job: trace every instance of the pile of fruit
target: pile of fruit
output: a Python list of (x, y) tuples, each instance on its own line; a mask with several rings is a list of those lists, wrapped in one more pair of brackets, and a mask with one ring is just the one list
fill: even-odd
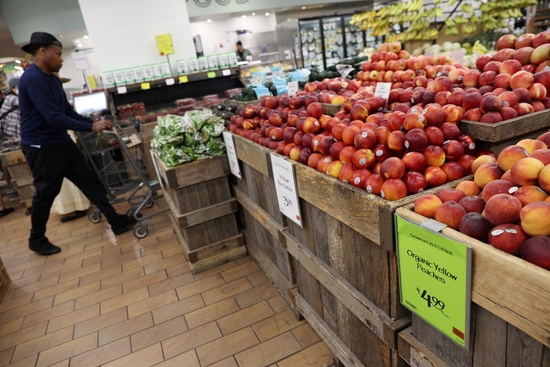
[(462, 181), (454, 188), (444, 188), (437, 195), (427, 194), (423, 195), (415, 202), (414, 211), (426, 217), (435, 219), (469, 236), (490, 244), (497, 248), (514, 255), (519, 255), (524, 259), (550, 271), (550, 227), (547, 222), (550, 215), (550, 143), (550, 131), (535, 139), (525, 139), (502, 150), (498, 156), (484, 155), (476, 159), (471, 166), (474, 176), (473, 181)]

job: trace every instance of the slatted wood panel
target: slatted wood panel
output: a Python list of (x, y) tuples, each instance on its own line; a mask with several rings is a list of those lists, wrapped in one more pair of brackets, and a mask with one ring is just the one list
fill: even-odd
[(489, 142), (480, 140), (476, 140), (476, 142), (478, 149), (484, 149), (493, 151), (496, 154), (500, 153), (502, 150), (508, 146), (516, 144), (519, 141), (523, 139), (535, 139), (549, 129), (545, 127), (545, 128), (534, 130), (530, 132), (500, 141), (496, 142)]
[(35, 191), (33, 180), (32, 173), (26, 162), (25, 157), (21, 150), (17, 150), (0, 154), (0, 161), (2, 162), (2, 166), (7, 168), (7, 170), (11, 178), (11, 183), (18, 191), (21, 203), (24, 207), (29, 208), (32, 206), (32, 201)]

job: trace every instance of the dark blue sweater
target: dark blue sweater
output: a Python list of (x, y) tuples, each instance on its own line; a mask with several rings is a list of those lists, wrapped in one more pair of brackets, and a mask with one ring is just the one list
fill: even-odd
[(68, 102), (60, 80), (56, 75), (43, 73), (34, 63), (21, 76), (19, 84), (19, 100), (21, 116), (21, 143), (31, 145), (43, 145), (69, 142), (72, 141), (66, 130), (83, 131), (92, 131), (92, 120), (82, 116), (74, 111)]

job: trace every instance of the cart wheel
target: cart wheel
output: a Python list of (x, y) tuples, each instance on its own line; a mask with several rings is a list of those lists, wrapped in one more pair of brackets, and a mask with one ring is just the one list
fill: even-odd
[(135, 237), (140, 239), (145, 238), (148, 234), (148, 230), (146, 226), (143, 230), (141, 227), (141, 225), (139, 225), (135, 227), (133, 231)]
[(154, 201), (151, 199), (150, 199), (146, 201), (145, 205), (147, 208), (151, 208), (154, 204)]
[(140, 213), (136, 213), (135, 216), (136, 219), (141, 219), (143, 216), (143, 214), (139, 212)]
[(128, 217), (133, 217), (134, 215), (134, 209), (132, 208), (128, 210), (126, 214)]
[(89, 221), (96, 224), (100, 222), (101, 220), (101, 214), (97, 212), (93, 211), (95, 212), (91, 212), (88, 216)]

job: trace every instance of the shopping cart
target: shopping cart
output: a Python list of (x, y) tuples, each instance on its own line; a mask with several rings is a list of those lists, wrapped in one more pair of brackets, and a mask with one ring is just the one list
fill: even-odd
[[(77, 132), (77, 138), (83, 152), (98, 175), (107, 193), (108, 199), (112, 203), (128, 202), (131, 206), (126, 215), (132, 216), (138, 221), (133, 232), (136, 238), (145, 238), (148, 234), (148, 222), (151, 217), (164, 213), (170, 210), (163, 196), (159, 181), (151, 179), (143, 162), (143, 156), (144, 152), (139, 137), (139, 132), (133, 127), (127, 128), (115, 128), (111, 131), (105, 130), (99, 133), (91, 132)], [(98, 224), (101, 220), (101, 213), (97, 207), (87, 216), (91, 222)], [(158, 207), (156, 211), (144, 213), (144, 208), (150, 208), (154, 206)]]

